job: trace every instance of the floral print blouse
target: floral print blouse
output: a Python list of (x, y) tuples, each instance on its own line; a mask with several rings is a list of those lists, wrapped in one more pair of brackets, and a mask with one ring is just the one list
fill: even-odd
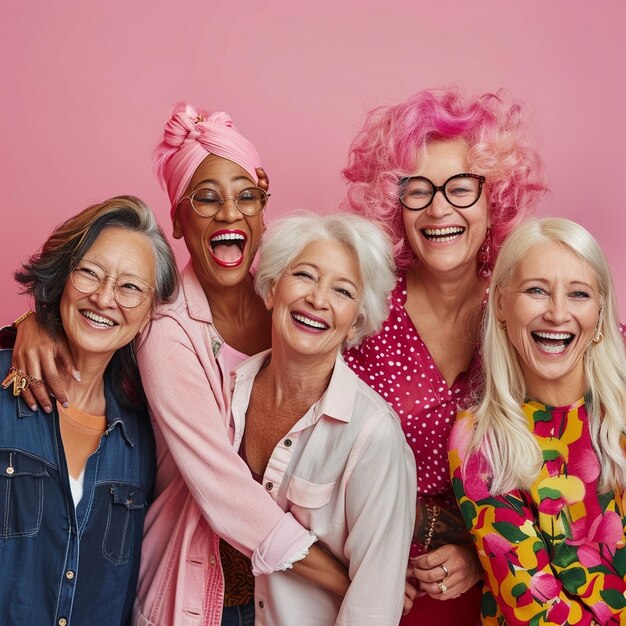
[(483, 625), (603, 624), (626, 624), (626, 565), (624, 492), (597, 493), (600, 464), (592, 446), (584, 398), (568, 407), (548, 407), (530, 400), (521, 407), (543, 453), (543, 465), (530, 491), (517, 490), (503, 495), (493, 496), (489, 494), (485, 459), (480, 452), (472, 453), (462, 471), (474, 425), (472, 415), (466, 412), (460, 415), (451, 433), (449, 451), (453, 488), (466, 523), (472, 532), (485, 574), (482, 608)]

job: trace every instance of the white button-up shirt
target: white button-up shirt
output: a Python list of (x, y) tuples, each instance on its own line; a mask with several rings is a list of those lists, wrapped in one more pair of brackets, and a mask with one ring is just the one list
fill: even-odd
[[(344, 600), (289, 571), (258, 576), (255, 581), (256, 626), (303, 626), (312, 625), (397, 626), (402, 610), (407, 562), (415, 515), (416, 472), (413, 454), (406, 443), (398, 418), (387, 403), (348, 368), (342, 357), (338, 355), (328, 388), (322, 396), (276, 445), (263, 476), (263, 485), (281, 507), (318, 536), (320, 545), (347, 566), (351, 583)], [(234, 371), (232, 409), (235, 433), (234, 446), (239, 447), (245, 426), (245, 417), (255, 376), (271, 353), (267, 351), (247, 360)]]

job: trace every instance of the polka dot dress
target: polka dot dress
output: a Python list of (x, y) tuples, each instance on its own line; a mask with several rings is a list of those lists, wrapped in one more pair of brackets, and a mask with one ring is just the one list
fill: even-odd
[(358, 347), (347, 351), (344, 355), (346, 361), (356, 374), (389, 402), (399, 416), (409, 444), (415, 454), (418, 478), (418, 493), (437, 494), (451, 489), (447, 459), (447, 447), (448, 435), (459, 408), (465, 400), (468, 389), (468, 382), (478, 366), (478, 358), (474, 359), (468, 371), (460, 375), (451, 387), (447, 385), (404, 308), (407, 296), (406, 287), (406, 274), (401, 274), (391, 297), (390, 314), (379, 334), (366, 340)]

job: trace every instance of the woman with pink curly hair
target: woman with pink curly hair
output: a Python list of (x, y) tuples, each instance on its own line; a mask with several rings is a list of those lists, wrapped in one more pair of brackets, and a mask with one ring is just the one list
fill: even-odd
[(390, 314), (381, 332), (345, 354), (348, 365), (390, 403), (402, 420), (403, 428), (416, 457), (418, 480), (416, 526), (408, 570), (405, 608), (413, 605), (401, 624), (475, 625), (480, 619), (480, 565), (452, 495), (446, 455), (449, 432), (458, 409), (465, 405), (481, 369), (478, 349), (479, 331), (492, 266), (506, 234), (525, 217), (546, 190), (544, 172), (540, 158), (525, 140), (521, 106), (510, 102), (502, 92), (467, 99), (457, 90), (421, 91), (399, 104), (372, 110), (351, 147), (349, 163), (342, 173), (348, 182), (347, 203), (350, 209), (377, 222), (386, 230), (394, 243), (398, 280), (390, 301)]

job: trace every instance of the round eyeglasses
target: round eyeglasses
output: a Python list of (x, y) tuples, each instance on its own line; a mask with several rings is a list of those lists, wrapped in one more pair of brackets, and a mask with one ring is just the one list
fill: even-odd
[(144, 303), (154, 290), (150, 285), (132, 274), (123, 274), (116, 276), (108, 275), (104, 267), (97, 263), (83, 257), (76, 265), (70, 274), (71, 281), (78, 291), (85, 294), (91, 294), (100, 290), (108, 278), (114, 280), (114, 298), (118, 305), (127, 309), (135, 308)]
[(421, 210), (426, 208), (433, 202), (435, 194), (441, 191), (447, 202), (455, 208), (468, 208), (475, 204), (480, 198), (485, 177), (480, 175), (468, 173), (461, 173), (448, 178), (443, 185), (438, 186), (424, 176), (414, 176), (401, 178), (399, 182), (401, 191), (399, 201), (404, 207), (410, 210)]
[(227, 199), (233, 200), (237, 208), (243, 215), (250, 216), (254, 216), (261, 212), (264, 208), (270, 195), (266, 193), (263, 189), (256, 187), (245, 188), (235, 196), (229, 196), (223, 197), (216, 191), (212, 189), (202, 187), (195, 190), (190, 194), (181, 198), (179, 202), (185, 199), (189, 199), (194, 210), (198, 214), (203, 217), (212, 217), (218, 213)]

